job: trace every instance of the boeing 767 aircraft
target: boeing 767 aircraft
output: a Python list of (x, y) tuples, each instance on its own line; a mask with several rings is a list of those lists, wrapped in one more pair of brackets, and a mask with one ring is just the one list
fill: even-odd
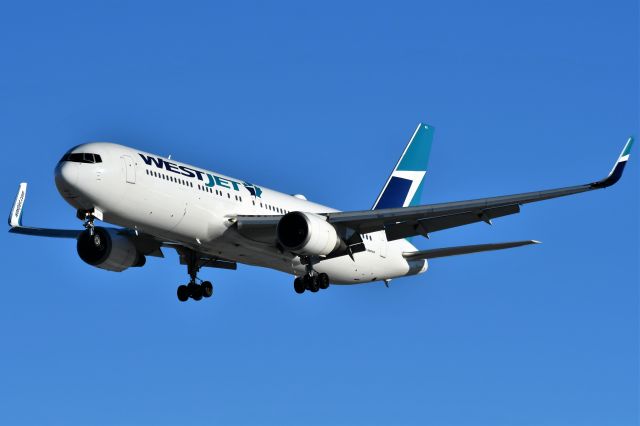
[[(77, 210), (77, 218), (84, 221), (84, 229), (67, 230), (24, 227), (21, 220), (28, 184), (21, 183), (9, 218), (10, 232), (38, 236), (76, 239), (78, 256), (89, 265), (115, 272), (144, 265), (147, 256), (163, 257), (162, 248), (173, 248), (178, 252), (181, 264), (186, 265), (190, 282), (177, 288), (179, 301), (200, 300), (213, 294), (212, 282), (200, 280), (197, 275), (202, 267), (233, 269), (240, 263), (276, 269), (295, 276), (293, 287), (297, 293), (328, 288), (330, 284), (354, 284), (384, 281), (425, 272), (431, 258), (510, 248), (538, 243), (534, 240), (443, 248), (419, 251), (407, 239), (481, 221), (491, 223), (492, 219), (517, 213), (523, 204), (604, 188), (615, 184), (622, 175), (633, 141), (630, 137), (610, 174), (603, 180), (575, 186), (481, 199), (425, 205), (419, 205), (434, 132), (430, 125), (419, 124), (370, 210), (342, 212), (308, 201), (303, 195), (289, 195), (207, 170), (113, 143), (88, 143), (74, 147), (65, 154), (55, 167), (55, 183), (62, 197)], [(96, 226), (95, 219), (115, 225), (120, 228)]]

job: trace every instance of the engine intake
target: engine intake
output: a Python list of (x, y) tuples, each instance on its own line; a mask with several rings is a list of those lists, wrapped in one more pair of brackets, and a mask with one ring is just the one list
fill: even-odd
[(280, 220), (277, 226), (277, 234), (278, 240), (282, 246), (288, 250), (297, 254), (323, 256), (332, 253), (340, 248), (344, 244), (333, 226), (327, 222), (325, 217), (317, 214), (300, 212), (290, 212), (283, 216)]
[(99, 268), (111, 271), (120, 272), (130, 267), (139, 267), (144, 265), (146, 261), (145, 256), (139, 253), (132, 241), (126, 236), (120, 235), (116, 231), (99, 227), (95, 227), (93, 237), (87, 229), (79, 235), (77, 242), (77, 252), (81, 259), (88, 264)]

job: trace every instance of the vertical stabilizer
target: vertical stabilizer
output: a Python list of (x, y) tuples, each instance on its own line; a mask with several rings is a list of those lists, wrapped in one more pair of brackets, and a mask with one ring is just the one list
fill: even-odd
[(373, 206), (371, 210), (412, 206), (420, 204), (422, 191), (428, 163), (434, 131), (433, 127), (423, 123), (419, 123), (403, 153)]

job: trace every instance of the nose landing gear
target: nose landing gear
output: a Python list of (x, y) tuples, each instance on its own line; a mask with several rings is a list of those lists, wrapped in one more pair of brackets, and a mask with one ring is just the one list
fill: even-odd
[(90, 236), (94, 236), (95, 228), (94, 223), (95, 217), (92, 210), (78, 210), (76, 214), (77, 218), (84, 221), (83, 225), (85, 229), (89, 229)]

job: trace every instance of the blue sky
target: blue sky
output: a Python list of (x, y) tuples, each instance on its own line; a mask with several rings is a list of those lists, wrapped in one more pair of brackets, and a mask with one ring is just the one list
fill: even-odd
[[(423, 199), (425, 203), (499, 195), (587, 182), (606, 175), (629, 134), (638, 134), (638, 5), (636, 1), (490, 2), (276, 2), (101, 2), (6, 2), (0, 12), (0, 138), (4, 150), (0, 193), (8, 211), (20, 181), (30, 182), (24, 222), (42, 226), (81, 227), (72, 210), (56, 192), (52, 175), (54, 164), (69, 147), (89, 140), (112, 141), (165, 155), (346, 210), (369, 208), (417, 122), (425, 121), (437, 127)], [(76, 256), (74, 242), (31, 238), (0, 233), (3, 291), (0, 300), (0, 424), (241, 424), (634, 425), (638, 423), (638, 146), (620, 183), (611, 189), (525, 206), (519, 215), (439, 233), (417, 244), (422, 248), (528, 239), (542, 240), (542, 246), (433, 260), (426, 275), (394, 281), (389, 290), (381, 284), (333, 288), (317, 294), (295, 295), (289, 275), (245, 266), (236, 271), (206, 271), (202, 276), (215, 282), (215, 297), (198, 303), (178, 303), (174, 288), (188, 279), (175, 254), (167, 251), (165, 260), (150, 259), (145, 267), (118, 274), (91, 268)]]

